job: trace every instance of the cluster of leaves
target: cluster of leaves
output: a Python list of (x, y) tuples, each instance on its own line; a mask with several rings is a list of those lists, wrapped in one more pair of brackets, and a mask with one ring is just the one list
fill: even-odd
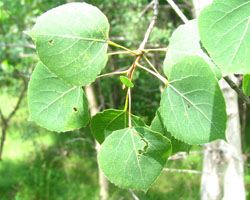
[[(93, 134), (98, 142), (102, 144), (98, 156), (99, 165), (104, 173), (111, 182), (123, 188), (139, 189), (146, 191), (159, 175), (172, 151), (188, 150), (190, 145), (203, 144), (218, 139), (226, 139), (225, 132), (227, 119), (225, 102), (218, 81), (223, 74), (236, 73), (250, 73), (249, 65), (249, 24), (250, 20), (247, 14), (250, 8), (250, 1), (236, 1), (216, 0), (204, 10), (199, 18), (179, 27), (172, 35), (164, 63), (164, 72), (168, 79), (161, 100), (159, 109), (150, 127), (146, 126), (144, 122), (136, 116), (130, 117), (132, 127), (129, 127), (129, 118), (127, 110), (116, 110), (110, 109), (96, 115), (91, 120), (91, 126)], [(107, 50), (110, 43), (109, 36), (109, 24), (107, 19), (100, 10), (93, 6), (85, 3), (69, 3), (50, 10), (40, 16), (32, 30), (26, 33), (34, 40), (40, 61), (33, 73), (29, 85), (28, 92), (30, 119), (31, 120), (52, 131), (63, 132), (81, 128), (89, 122), (88, 103), (82, 88), (96, 80), (97, 76), (105, 66), (108, 59)], [(121, 82), (131, 89), (134, 84), (126, 77), (121, 77)], [(245, 77), (246, 87), (249, 91), (249, 77)]]

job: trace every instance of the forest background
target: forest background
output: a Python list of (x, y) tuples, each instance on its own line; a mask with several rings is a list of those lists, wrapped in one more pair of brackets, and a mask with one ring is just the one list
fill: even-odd
[[(49, 0), (1, 0), (0, 5), (0, 87), (1, 141), (3, 141), (3, 133), (6, 133), (0, 164), (0, 200), (20, 199), (24, 200), (37, 199), (45, 200), (54, 199), (99, 199), (98, 167), (96, 160), (95, 142), (88, 127), (78, 131), (63, 133), (56, 133), (45, 130), (32, 122), (28, 122), (27, 91), (27, 84), (31, 74), (38, 60), (32, 41), (22, 31), (30, 30), (39, 15), (52, 8), (68, 2), (64, 0), (53, 1)], [(165, 170), (146, 194), (135, 191), (134, 194), (141, 199), (150, 200), (164, 199), (181, 200), (191, 200), (200, 198), (200, 187), (201, 181), (203, 148), (199, 146), (193, 146), (188, 155), (184, 153), (177, 156), (168, 161)], [(108, 18), (111, 26), (110, 39), (131, 49), (136, 49), (143, 39), (145, 33), (153, 14), (151, 0), (86, 0), (85, 2), (97, 6)], [(133, 99), (132, 110), (133, 114), (141, 117), (149, 125), (154, 117), (154, 113), (159, 106), (162, 86), (159, 81), (146, 72), (137, 70), (133, 79), (135, 87), (132, 92)], [(148, 43), (148, 48), (162, 48), (168, 46), (170, 37), (173, 32), (182, 22), (165, 0), (160, 0), (158, 7), (158, 18)], [(99, 110), (110, 108), (123, 109), (126, 93), (121, 89), (122, 85), (118, 75), (100, 79), (93, 84)], [(245, 180), (246, 198), (250, 200), (250, 155), (250, 110), (239, 99), (239, 104), (242, 129), (241, 133), (242, 149), (245, 160)], [(109, 58), (107, 66), (103, 71), (104, 73), (127, 68), (133, 61), (134, 57), (125, 55), (115, 55)], [(135, 199), (130, 191), (121, 189), (110, 183), (109, 188), (109, 199)], [(161, 73), (165, 52), (153, 52), (148, 55), (154, 65)], [(180, 0), (175, 1), (189, 19), (193, 18), (193, 6), (190, 1)], [(116, 47), (110, 47), (109, 52), (116, 51)]]

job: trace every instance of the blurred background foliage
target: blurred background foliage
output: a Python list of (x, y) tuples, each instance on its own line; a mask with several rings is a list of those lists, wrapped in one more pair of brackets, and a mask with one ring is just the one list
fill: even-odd
[[(0, 164), (0, 200), (7, 200), (56, 200), (81, 199), (92, 200), (99, 199), (98, 171), (97, 166), (94, 140), (88, 127), (77, 131), (65, 133), (56, 133), (50, 132), (28, 121), (28, 112), (26, 94), (15, 114), (8, 123), (5, 143), (2, 160)], [(37, 62), (37, 58), (32, 41), (22, 32), (31, 29), (39, 15), (52, 8), (68, 2), (64, 0), (1, 0), (0, 5), (0, 106), (3, 116), (7, 117), (13, 110)], [(96, 6), (102, 10), (108, 18), (111, 26), (110, 39), (131, 49), (137, 49), (143, 38), (153, 13), (152, 7), (147, 7), (151, 1), (147, 0), (87, 0), (86, 2)], [(177, 199), (190, 200), (199, 199), (200, 182), (201, 174), (163, 172), (160, 177), (146, 194), (139, 192), (135, 192), (140, 199), (150, 200)], [(133, 114), (140, 116), (149, 125), (154, 116), (155, 111), (159, 107), (161, 83), (149, 74), (139, 69), (135, 72), (133, 81), (135, 86), (132, 92), (133, 103), (132, 110)], [(165, 0), (160, 0), (158, 19), (147, 46), (149, 48), (158, 48), (167, 47), (172, 32), (182, 23), (172, 10)], [(101, 110), (109, 108), (123, 109), (126, 92), (121, 89), (122, 85), (118, 75), (106, 78), (101, 78), (94, 83), (95, 91)], [(168, 161), (166, 168), (183, 168), (201, 171), (202, 156), (201, 147), (197, 146), (191, 149), (196, 152), (183, 159)], [(102, 73), (128, 68), (133, 61), (134, 57), (127, 55), (113, 55)], [(241, 111), (248, 114), (242, 115), (243, 131), (243, 154), (249, 154), (250, 148), (250, 123), (243, 123), (249, 119), (250, 111), (241, 106)], [(109, 191), (111, 200), (126, 199), (133, 199), (129, 191), (120, 189), (110, 183)], [(148, 57), (161, 73), (165, 54), (164, 52), (147, 53)], [(191, 6), (186, 0), (174, 1), (179, 4), (185, 14), (191, 19)], [(249, 167), (245, 167), (246, 190), (250, 198), (250, 182)], [(120, 50), (112, 46), (108, 52), (114, 52)]]

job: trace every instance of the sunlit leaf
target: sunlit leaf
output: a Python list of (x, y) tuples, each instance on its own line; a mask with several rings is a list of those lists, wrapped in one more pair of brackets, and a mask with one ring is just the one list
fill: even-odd
[(227, 74), (234, 73), (250, 73), (250, 32), (250, 0), (214, 0), (212, 4), (205, 8), (201, 13), (199, 19), (199, 28), (200, 36), (202, 43), (207, 50), (210, 55), (215, 63), (221, 68), (223, 72)]
[(134, 86), (134, 85), (128, 78), (124, 76), (120, 76), (120, 79), (122, 83), (128, 87), (129, 87), (133, 88)]
[(202, 57), (210, 66), (213, 71), (216, 75), (217, 79), (221, 79), (222, 74), (221, 73), (220, 69), (212, 62), (210, 58), (203, 50), (200, 41), (199, 33), (198, 28), (198, 23), (197, 19), (196, 19), (189, 21), (187, 24), (181, 25), (175, 30), (170, 39), (170, 43), (166, 55), (164, 62), (163, 69), (164, 67), (164, 72), (168, 77), (171, 70), (171, 66), (172, 66), (181, 60), (186, 56), (190, 55), (191, 56), (195, 56), (196, 55)]
[(226, 123), (227, 119), (225, 101), (221, 90), (214, 74), (208, 64), (201, 58), (197, 56), (187, 56), (181, 61), (174, 65), (171, 69), (169, 80), (169, 85), (164, 90), (160, 105), (160, 112), (164, 123), (170, 133), (179, 140), (193, 145), (207, 143), (217, 139), (225, 139)]
[(40, 16), (37, 20), (35, 25), (32, 30), (27, 33), (29, 34), (35, 42), (38, 55), (40, 59), (49, 69), (51, 71), (68, 83), (78, 86), (86, 85), (94, 81), (96, 77), (106, 65), (107, 59), (108, 34), (109, 30), (109, 24), (107, 19), (105, 16), (100, 10), (93, 6), (85, 3), (69, 3), (50, 10)]
[(30, 116), (29, 119), (46, 128), (53, 131), (63, 132), (81, 128), (85, 126), (89, 121), (88, 102), (81, 88), (81, 87), (74, 86), (74, 87), (67, 84), (52, 73), (40, 62), (35, 69), (32, 75), (29, 83), (28, 92), (28, 99)]
[(106, 139), (102, 145), (98, 155), (99, 164), (105, 176), (113, 183), (118, 186), (122, 188), (129, 189), (133, 189), (147, 191), (150, 186), (157, 178), (160, 174), (171, 152), (171, 144), (169, 140), (165, 137), (158, 133), (152, 131), (146, 128), (128, 128), (115, 131), (108, 137)]

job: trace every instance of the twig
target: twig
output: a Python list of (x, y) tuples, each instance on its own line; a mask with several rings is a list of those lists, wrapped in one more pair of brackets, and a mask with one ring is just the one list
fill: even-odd
[(24, 79), (24, 84), (25, 84), (23, 89), (20, 95), (16, 104), (16, 105), (13, 110), (6, 119), (6, 117), (4, 117), (4, 116), (1, 109), (0, 108), (0, 113), (2, 124), (2, 134), (0, 148), (0, 161), (2, 160), (2, 156), (4, 144), (6, 137), (7, 129), (9, 120), (12, 118), (18, 109), (21, 103), (24, 96), (25, 92), (27, 88), (27, 83)]
[(134, 190), (129, 189), (129, 191), (134, 200), (140, 200), (135, 194), (133, 191)]
[(125, 74), (129, 71), (127, 70), (123, 71), (117, 71), (109, 73), (103, 74), (96, 77), (99, 78), (100, 78), (108, 76), (115, 75)]
[(159, 74), (158, 74), (153, 71), (152, 71), (149, 69), (143, 66), (138, 63), (136, 63), (137, 66), (147, 71), (155, 76), (159, 79), (166, 85), (168, 85), (168, 83), (167, 79)]
[(166, 52), (168, 48), (159, 48), (155, 49), (144, 49), (141, 51), (146, 52), (150, 52), (155, 51), (160, 52), (158, 51)]
[(185, 158), (189, 155), (190, 155), (202, 154), (204, 152), (202, 151), (195, 151), (193, 152), (188, 152), (190, 153), (184, 152), (180, 152), (176, 154), (169, 157), (168, 160), (176, 160)]
[(22, 90), (17, 102), (17, 103), (13, 110), (9, 115), (6, 120), (8, 122), (14, 115), (18, 109), (21, 103), (27, 88), (27, 84), (28, 85), (26, 81), (24, 81), (24, 86), (23, 90)]
[(143, 57), (146, 61), (157, 74), (160, 74), (154, 66), (144, 54)]
[(158, 13), (158, 9), (157, 7), (159, 3), (158, 0), (154, 0), (153, 3), (154, 1), (154, 7), (153, 5), (154, 13), (149, 26), (142, 42), (140, 45), (139, 50), (143, 50), (144, 49), (147, 42), (154, 26), (157, 18)]
[(134, 55), (139, 55), (137, 53), (121, 45), (111, 41), (108, 41), (108, 44), (112, 46), (117, 47), (129, 52)]
[(248, 106), (250, 106), (250, 98), (246, 96), (240, 88), (227, 76), (225, 76), (224, 79), (229, 85), (234, 91), (235, 89), (235, 91), (242, 100), (245, 101)]
[(117, 52), (111, 52), (107, 54), (109, 56), (123, 54), (127, 54), (131, 55), (132, 54), (128, 51), (119, 51)]
[(183, 169), (176, 169), (168, 168), (164, 168), (163, 171), (172, 172), (187, 173), (197, 174), (201, 174), (203, 172), (195, 170)]
[(146, 13), (149, 8), (153, 6), (154, 2), (154, 0), (152, 0), (145, 8), (142, 12), (139, 17), (141, 17), (145, 14), (143, 13)]
[(71, 143), (77, 141), (87, 142), (91, 144), (93, 144), (93, 141), (89, 139), (83, 138), (75, 138), (65, 141), (65, 144)]
[(189, 20), (187, 18), (175, 3), (173, 0), (166, 0), (171, 6), (177, 14), (185, 24), (189, 22)]

